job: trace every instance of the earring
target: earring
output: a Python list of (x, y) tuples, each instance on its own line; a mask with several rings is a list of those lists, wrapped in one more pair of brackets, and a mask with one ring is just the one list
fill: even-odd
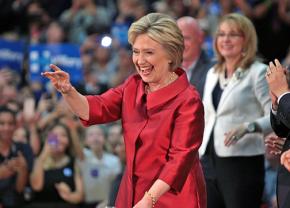
[(242, 57), (245, 57), (246, 55), (246, 50), (244, 48), (241, 53)]

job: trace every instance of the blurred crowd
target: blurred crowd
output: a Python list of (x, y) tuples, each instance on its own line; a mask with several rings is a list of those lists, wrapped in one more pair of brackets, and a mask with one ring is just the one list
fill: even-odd
[[(206, 35), (203, 44), (203, 48), (210, 57), (214, 59), (212, 41), (220, 18), (226, 14), (234, 12), (242, 13), (251, 19), (257, 31), (258, 39), (258, 55), (266, 64), (275, 58), (282, 60), (284, 65), (290, 65), (290, 1), (286, 0), (0, 0), (0, 32), (1, 38), (12, 40), (25, 40), (27, 45), (38, 43), (54, 44), (61, 43), (71, 43), (79, 45), (80, 49), (84, 78), (84, 82), (76, 86), (83, 94), (99, 94), (122, 83), (127, 77), (135, 72), (131, 57), (131, 51), (127, 41), (127, 31), (131, 23), (149, 12), (160, 12), (169, 14), (176, 19), (185, 16), (195, 17)], [(29, 65), (27, 59), (23, 64), (20, 74), (6, 67), (0, 69), (0, 105), (2, 109), (0, 113), (0, 134), (10, 136), (16, 144), (24, 143), (31, 152), (24, 155), (15, 154), (6, 158), (0, 156), (1, 164), (14, 157), (22, 161), (24, 156), (31, 163), (26, 168), (30, 177), (19, 191), (5, 191), (18, 180), (8, 171), (7, 175), (3, 175), (0, 170), (0, 207), (18, 207), (22, 205), (28, 207), (103, 207), (114, 204), (115, 197), (125, 164), (125, 152), (120, 122), (105, 125), (101, 125), (84, 128), (62, 100), (57, 92), (50, 87), (42, 86), (41, 83), (28, 81)], [(274, 200), (274, 184), (277, 165), (277, 157), (273, 159), (273, 155), (267, 153), (266, 172), (266, 184), (265, 201)], [(12, 117), (13, 128), (5, 129), (2, 125), (9, 122), (9, 118), (2, 116), (3, 112), (11, 112), (17, 112)], [(112, 38), (112, 43), (108, 47), (102, 43), (102, 39), (105, 35)], [(1, 170), (5, 168), (0, 165)]]

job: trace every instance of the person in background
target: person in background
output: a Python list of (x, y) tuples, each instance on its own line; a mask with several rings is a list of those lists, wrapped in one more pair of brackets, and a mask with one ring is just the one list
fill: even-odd
[(65, 26), (64, 28), (68, 35), (68, 42), (76, 44), (82, 44), (85, 40), (87, 36), (95, 32), (102, 32), (108, 28), (111, 22), (111, 18), (104, 7), (96, 5), (95, 0), (72, 0), (71, 7), (61, 13), (59, 20), (62, 25)]
[(119, 141), (122, 136), (122, 128), (121, 123), (117, 122), (116, 122), (111, 125), (108, 126), (107, 131), (107, 136), (106, 149), (110, 152), (117, 155), (115, 151), (116, 150), (116, 146), (119, 142)]
[(131, 58), (131, 51), (124, 47), (120, 47), (117, 51), (117, 55), (118, 61), (117, 68), (116, 68), (114, 76), (110, 78), (109, 83), (111, 84), (108, 86), (114, 87), (119, 85), (123, 83), (128, 77), (134, 73), (135, 73), (134, 65)]
[(269, 91), (271, 98), (272, 102), (271, 119), (271, 124), (273, 129), (277, 136), (282, 137), (287, 137), (287, 138), (283, 147), (280, 159), (281, 166), (280, 166), (278, 171), (277, 188), (277, 199), (279, 208), (286, 208), (290, 206), (290, 159), (290, 141), (289, 137), (290, 127), (290, 110), (289, 105), (290, 101), (289, 84), (289, 73), (286, 68), (282, 66), (278, 60), (276, 59), (274, 63), (270, 61), (269, 67), (266, 74), (266, 78), (269, 85)]
[(48, 25), (46, 29), (43, 33), (43, 38), (44, 43), (49, 44), (59, 44), (67, 42), (66, 37), (66, 32), (63, 26), (57, 21), (51, 21)]
[(178, 18), (177, 23), (184, 37), (184, 41), (185, 49), (183, 53), (183, 59), (182, 66), (185, 70), (190, 83), (194, 85), (200, 94), (201, 98), (203, 95), (204, 85), (207, 73), (213, 64), (202, 48), (204, 41), (204, 33), (198, 23), (194, 18), (187, 16)]
[(72, 140), (70, 132), (66, 125), (59, 123), (55, 123), (49, 128), (43, 148), (36, 160), (30, 178), (30, 183), (34, 193), (34, 197), (29, 207), (34, 208), (43, 207), (43, 208), (47, 207), (62, 208), (76, 208), (83, 199), (83, 184), (79, 170), (76, 164), (71, 150), (69, 149), (72, 145)]
[(264, 155), (265, 151), (263, 134), (267, 134), (272, 131), (269, 119), (269, 113), (271, 102), (268, 92), (268, 86), (264, 75), (266, 71), (267, 66), (257, 60), (256, 56), (257, 48), (257, 38), (254, 26), (248, 18), (234, 12), (223, 17), (218, 27), (214, 41), (214, 46), (217, 58), (217, 63), (208, 72), (206, 79), (203, 100), (205, 111), (205, 128), (202, 146), (201, 145), (200, 154), (207, 184), (208, 208), (218, 208), (222, 207), (241, 208), (256, 208), (260, 206), (263, 192), (264, 182)]
[(276, 136), (274, 132), (271, 132), (271, 133), (265, 136), (265, 143), (266, 147), (265, 156), (265, 184), (263, 198), (263, 204), (268, 208), (277, 208), (276, 186), (278, 168), (279, 166), (279, 160), (282, 147), (285, 141), (285, 138), (281, 138), (277, 136)]
[(78, 161), (78, 165), (80, 169), (84, 186), (84, 202), (81, 208), (94, 208), (102, 204), (106, 204), (108, 200), (109, 196), (109, 192), (112, 182), (115, 178), (121, 171), (121, 165), (118, 157), (104, 150), (105, 144), (105, 133), (101, 126), (94, 125), (96, 126), (91, 126), (85, 130), (85, 148), (82, 148), (81, 144), (75, 145)]
[(7, 208), (16, 208), (21, 206), (23, 202), (22, 194), (23, 194), (25, 186), (28, 184), (29, 179), (29, 175), (32, 169), (33, 163), (33, 154), (31, 149), (29, 145), (19, 142), (13, 142), (13, 134), (16, 128), (16, 116), (14, 112), (5, 106), (1, 106), (0, 109), (0, 207)]
[(174, 19), (165, 14), (157, 13), (150, 13), (132, 24), (128, 32), (129, 41), (133, 49), (132, 58), (138, 74), (130, 76), (123, 84), (109, 90), (101, 95), (83, 97), (71, 84), (69, 74), (51, 63), (52, 72), (46, 72), (42, 75), (49, 78), (54, 87), (60, 92), (72, 110), (86, 126), (115, 121), (121, 119), (126, 149), (126, 166), (116, 201), (115, 206), (119, 208), (150, 208), (155, 206), (161, 208), (175, 207), (206, 208), (206, 193), (204, 179), (198, 155), (198, 150), (202, 140), (204, 125), (203, 105), (198, 92), (189, 84), (185, 71), (180, 69), (184, 47), (183, 36)]

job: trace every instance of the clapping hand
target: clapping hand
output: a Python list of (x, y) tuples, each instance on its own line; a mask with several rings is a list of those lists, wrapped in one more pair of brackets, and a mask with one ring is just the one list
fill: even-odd
[(270, 62), (266, 75), (266, 79), (268, 83), (271, 96), (273, 105), (273, 97), (275, 97), (277, 98), (284, 93), (289, 91), (289, 90), (286, 73), (287, 73), (287, 69), (281, 65), (279, 61), (276, 58), (273, 64), (273, 62)]
[(283, 146), (285, 142), (286, 138), (282, 138), (275, 135), (275, 134), (272, 134), (268, 135), (265, 139), (265, 143), (267, 150), (270, 154), (277, 155), (281, 154)]
[(72, 86), (70, 82), (70, 77), (68, 73), (60, 69), (60, 68), (53, 64), (50, 64), (50, 67), (55, 71), (51, 72), (43, 72), (42, 75), (46, 77), (51, 81), (53, 85), (60, 93), (65, 94), (69, 93), (69, 92), (72, 88)]
[(20, 151), (18, 151), (17, 155), (18, 156), (13, 158), (8, 161), (8, 164), (11, 170), (13, 170), (15, 172), (19, 173), (23, 171), (27, 170), (28, 166), (27, 168), (27, 163), (23, 155)]

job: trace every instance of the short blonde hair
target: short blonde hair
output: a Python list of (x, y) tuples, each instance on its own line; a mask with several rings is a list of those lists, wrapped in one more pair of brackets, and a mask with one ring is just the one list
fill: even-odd
[[(244, 39), (244, 45), (242, 53), (242, 58), (238, 64), (237, 62), (236, 69), (240, 67), (245, 70), (255, 61), (256, 57), (258, 40), (257, 41), (257, 36), (255, 28), (250, 19), (249, 20), (246, 16), (236, 13), (230, 13), (232, 14), (225, 15), (221, 20), (219, 24), (219, 26), (224, 23), (226, 23), (230, 24), (232, 28), (237, 29), (239, 33), (241, 33)], [(214, 40), (214, 49), (216, 54), (217, 62), (216, 67), (215, 65), (216, 71), (220, 72), (224, 70), (223, 66), (225, 61), (221, 54), (220, 53), (217, 48), (217, 39), (218, 37), (216, 33)]]
[(184, 43), (183, 35), (177, 25), (175, 20), (169, 16), (165, 14), (159, 13), (151, 13), (145, 16), (144, 16), (132, 24), (129, 29), (128, 34), (128, 41), (132, 46), (137, 36), (142, 34), (146, 34), (152, 39), (162, 45), (166, 51), (168, 55), (170, 60), (172, 61), (171, 66), (172, 69), (175, 69), (181, 65), (183, 57)]

